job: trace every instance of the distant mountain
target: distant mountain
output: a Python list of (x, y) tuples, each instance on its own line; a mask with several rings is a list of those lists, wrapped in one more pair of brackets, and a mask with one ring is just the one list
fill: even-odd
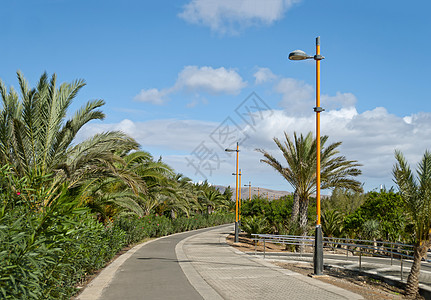
[[(241, 195), (241, 199), (249, 199), (250, 192), (252, 199), (254, 195), (266, 198), (270, 200), (278, 199), (279, 198), (283, 196), (290, 195), (291, 195), (291, 192), (274, 190), (258, 187), (254, 187), (252, 186), (250, 191), (248, 187), (241, 187), (240, 191)], [(213, 185), (222, 193), (224, 193), (227, 187), (218, 185)], [(235, 187), (231, 187), (232, 192), (233, 196), (232, 195), (232, 200), (235, 200)]]

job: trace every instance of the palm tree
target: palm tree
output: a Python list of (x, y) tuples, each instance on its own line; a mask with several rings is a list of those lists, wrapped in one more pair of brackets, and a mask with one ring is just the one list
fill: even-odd
[(68, 188), (77, 188), (85, 182), (105, 176), (116, 177), (121, 175), (117, 170), (116, 165), (125, 163), (117, 153), (125, 153), (139, 148), (135, 140), (121, 132), (107, 132), (96, 135), (78, 144), (72, 144), (79, 130), (90, 121), (104, 119), (104, 114), (97, 109), (104, 104), (103, 100), (89, 101), (74, 114), (69, 120), (65, 120), (68, 109), (79, 91), (86, 83), (82, 80), (78, 80), (58, 86), (55, 73), (49, 81), (46, 72), (41, 76), (36, 88), (30, 89), (28, 83), (22, 74), (17, 72), (21, 97), (12, 87), (8, 92), (4, 84), (0, 80), (0, 93), (3, 105), (0, 111), (0, 163), (10, 165), (15, 175), (20, 177), (35, 178), (43, 177), (51, 174), (57, 184), (68, 182)]
[(218, 208), (223, 206), (224, 199), (225, 200), (223, 196), (218, 190), (212, 189), (206, 189), (208, 190), (204, 190), (200, 198), (200, 201), (201, 199), (203, 205), (207, 207), (207, 213), (209, 214), (213, 213), (214, 209)]
[(335, 210), (325, 210), (322, 215), (322, 229), (326, 236), (331, 237), (340, 237), (343, 230), (343, 216), (339, 211)]
[(141, 205), (140, 200), (138, 195), (134, 193), (132, 189), (126, 187), (128, 186), (118, 178), (103, 177), (96, 181), (93, 181), (81, 189), (83, 190), (81, 199), (85, 205), (91, 209), (91, 211), (97, 215), (99, 221), (104, 222), (116, 215), (125, 215), (132, 214), (140, 217), (145, 216), (144, 209)]
[(379, 221), (374, 219), (369, 219), (364, 222), (361, 229), (362, 235), (364, 239), (369, 239), (373, 241), (373, 252), (375, 252), (379, 249), (377, 249), (377, 244), (376, 240), (381, 236), (381, 226)]
[[(292, 216), (292, 221), (296, 221), (299, 210), (299, 226), (304, 236), (307, 230), (307, 215), (309, 199), (316, 189), (316, 141), (312, 136), (311, 132), (306, 136), (294, 134), (294, 140), (290, 139), (285, 131), (285, 140), (284, 144), (277, 138), (273, 139), (286, 161), (288, 166), (283, 166), (273, 155), (262, 149), (255, 149), (265, 157), (261, 161), (271, 166), (285, 178), (291, 185), (294, 189), (294, 200)], [(352, 178), (361, 174), (361, 170), (356, 167), (362, 166), (355, 161), (346, 160), (345, 156), (338, 156), (338, 148), (342, 142), (333, 143), (326, 147), (324, 146), (329, 136), (321, 136), (321, 188), (324, 189), (339, 187), (347, 188), (358, 191), (362, 191), (362, 187), (360, 183)]]
[(182, 174), (176, 174), (170, 178), (169, 183), (169, 187), (167, 190), (168, 193), (165, 201), (166, 209), (169, 209), (171, 213), (171, 218), (176, 218), (179, 214), (183, 214), (188, 218), (193, 212), (200, 211), (202, 208), (198, 201), (199, 191), (197, 191), (191, 179), (187, 177)]
[(419, 276), (421, 264), (421, 260), (426, 254), (431, 245), (431, 153), (428, 151), (425, 152), (417, 168), (415, 177), (403, 155), (400, 151), (395, 151), (396, 164), (393, 169), (393, 175), (399, 190), (400, 195), (405, 205), (405, 209), (409, 216), (414, 228), (414, 258), (410, 273), (407, 280), (406, 291), (407, 298), (417, 298), (419, 290), (418, 286), (419, 282)]
[[(138, 151), (128, 154), (124, 157), (125, 165), (118, 168), (125, 174), (129, 174), (128, 178), (137, 177), (135, 180), (131, 180), (131, 182), (138, 183), (133, 189), (136, 195), (136, 200), (138, 204), (143, 210), (143, 215), (148, 215), (150, 211), (162, 203), (169, 203), (171, 198), (175, 198), (175, 190), (172, 178), (175, 174), (172, 168), (165, 163), (164, 163), (160, 157), (156, 162), (151, 154), (145, 151)], [(123, 183), (127, 181), (119, 179), (119, 183), (124, 182), (118, 186), (118, 192), (128, 187)]]

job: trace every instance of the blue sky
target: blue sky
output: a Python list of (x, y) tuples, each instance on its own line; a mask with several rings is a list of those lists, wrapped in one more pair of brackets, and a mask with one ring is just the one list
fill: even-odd
[[(128, 133), (156, 157), (160, 156), (178, 171), (197, 181), (207, 178), (213, 184), (234, 185), (234, 158), (221, 151), (228, 141), (219, 142), (215, 136), (216, 131), (226, 125), (237, 129), (236, 140), (246, 137), (241, 143), (241, 165), (244, 182), (252, 181), (252, 185), (275, 189), (291, 190), (290, 186), (270, 168), (259, 162), (260, 156), (254, 149), (262, 148), (278, 155), (271, 138), (284, 136), (282, 131), (304, 133), (314, 130), (314, 108), (315, 61), (292, 62), (286, 59), (290, 51), (298, 49), (314, 54), (316, 36), (321, 36), (322, 68), (322, 106), (327, 109), (322, 115), (322, 134), (328, 134), (331, 142), (342, 141), (342, 154), (363, 164), (361, 180), (366, 190), (378, 188), (382, 184), (392, 187), (393, 152), (395, 148), (402, 150), (413, 165), (430, 146), (431, 122), (428, 87), (430, 63), (427, 54), (431, 45), (429, 12), (431, 5), (428, 1), (354, 1), (268, 0), (104, 1), (56, 0), (22, 1), (3, 2), (0, 14), (1, 41), (0, 54), (0, 78), (8, 86), (17, 87), (16, 71), (21, 70), (33, 86), (44, 71), (57, 74), (60, 81), (71, 81), (78, 78), (86, 79), (87, 85), (75, 99), (74, 110), (90, 99), (105, 99), (106, 120), (89, 123), (77, 139), (82, 140), (97, 132), (105, 130), (122, 130)], [(252, 121), (237, 114), (238, 108), (250, 105), (253, 100), (265, 104)]]

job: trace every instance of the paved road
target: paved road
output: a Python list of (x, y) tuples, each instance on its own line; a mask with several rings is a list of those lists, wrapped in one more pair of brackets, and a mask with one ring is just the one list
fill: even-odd
[(225, 241), (226, 235), (234, 230), (232, 224), (213, 228), (174, 235), (158, 239), (135, 248), (123, 255), (101, 273), (84, 291), (77, 299), (83, 300), (108, 299), (208, 299), (212, 300), (227, 299), (325, 299), (331, 300), (344, 299), (362, 299), (362, 297), (342, 289), (311, 278), (278, 267), (259, 258), (247, 255), (227, 245)]
[[(131, 255), (119, 266), (115, 266), (117, 270), (108, 270), (110, 274), (104, 277), (103, 282), (99, 283), (98, 277), (85, 290), (78, 298), (82, 300), (92, 300), (99, 299), (108, 300), (131, 299), (188, 299), (193, 300), (202, 298), (193, 286), (189, 283), (180, 266), (175, 252), (175, 248), (178, 242), (186, 238), (201, 231), (193, 231), (173, 235), (155, 240), (136, 247)], [(202, 231), (206, 231), (210, 229), (203, 229)]]

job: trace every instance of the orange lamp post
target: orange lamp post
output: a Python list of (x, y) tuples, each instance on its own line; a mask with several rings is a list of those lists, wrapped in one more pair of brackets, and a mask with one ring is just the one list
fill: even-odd
[(239, 167), (239, 145), (237, 141), (237, 143), (236, 150), (232, 149), (225, 149), (226, 152), (236, 152), (236, 173), (234, 173), (232, 174), (236, 176), (236, 196), (235, 215), (235, 236), (234, 241), (236, 244), (239, 240), (238, 236), (239, 234), (239, 228), (238, 224), (239, 220), (239, 212), (238, 193), (238, 187), (239, 187), (238, 183), (239, 173), (238, 171)]
[(325, 110), (320, 105), (320, 61), (325, 58), (320, 55), (320, 37), (316, 37), (316, 54), (312, 56), (307, 55), (303, 50), (296, 50), (290, 53), (288, 57), (291, 60), (297, 60), (314, 59), (316, 62), (316, 107), (313, 109), (316, 113), (316, 202), (317, 218), (315, 236), (314, 259), (314, 275), (323, 275), (323, 237), (321, 225), (321, 214), (320, 191), (321, 185), (320, 181), (321, 177), (320, 162), (320, 113)]
[(241, 169), (239, 169), (239, 197), (238, 201), (239, 207), (238, 211), (239, 219), (239, 227), (241, 227), (241, 199), (242, 195), (241, 178)]
[(246, 186), (249, 188), (249, 201), (251, 201), (251, 183), (250, 180), (248, 185), (243, 185)]

